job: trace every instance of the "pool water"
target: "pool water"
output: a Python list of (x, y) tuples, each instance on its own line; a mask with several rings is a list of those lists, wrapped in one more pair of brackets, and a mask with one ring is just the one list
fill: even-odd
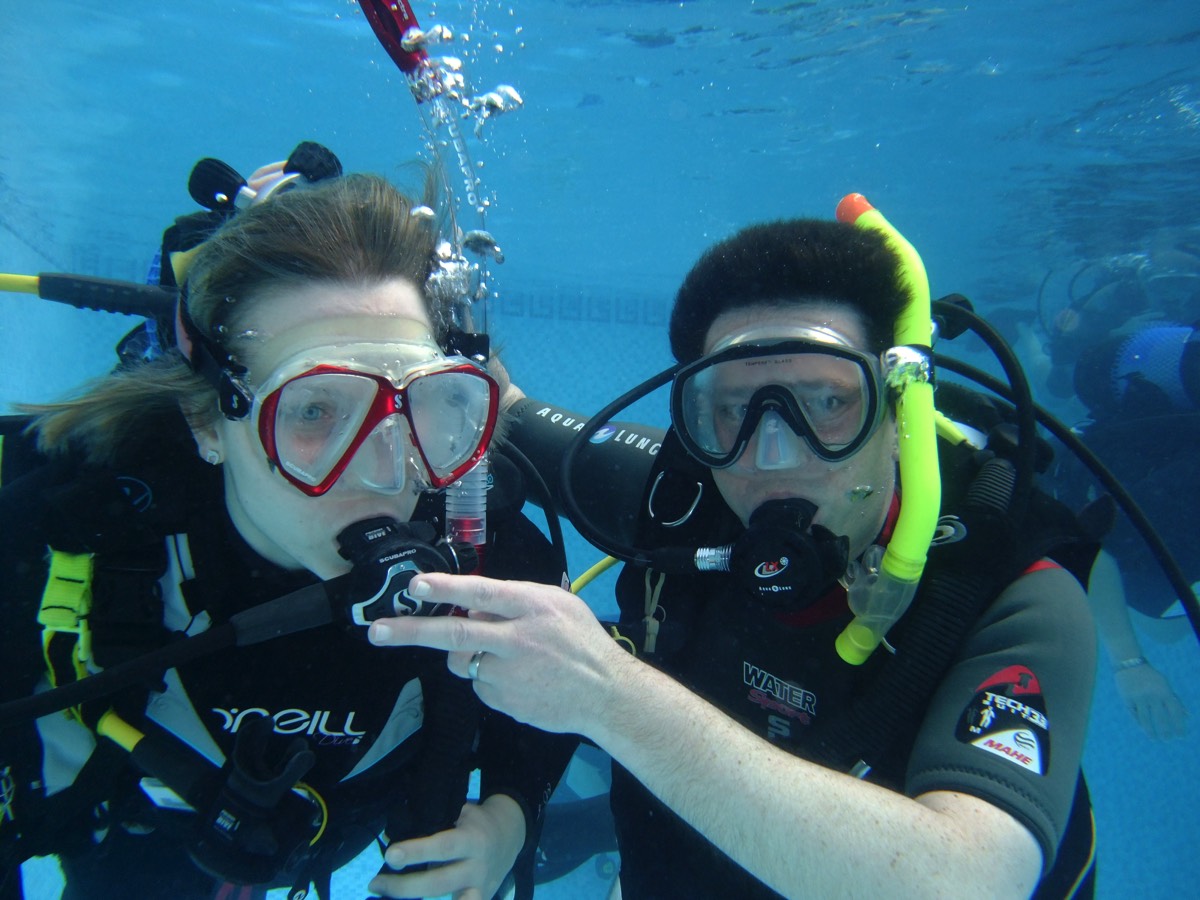
[[(488, 205), (485, 222), (506, 256), (492, 271), (491, 330), (511, 373), (528, 394), (588, 414), (670, 363), (665, 323), (674, 289), (703, 248), (748, 223), (795, 215), (830, 217), (842, 194), (862, 191), (922, 252), (936, 296), (961, 291), (1013, 339), (1045, 405), (1071, 424), (1084, 413), (1078, 401), (1046, 391), (1048, 364), (1036, 336), (1094, 273), (1135, 264), (1200, 276), (1200, 6), (1183, 0), (1050, 3), (1029, 0), (937, 7), (896, 0), (696, 0), (666, 3), (631, 0), (438, 1), (412, 4), (424, 24), (443, 22), (460, 35), (452, 46), (478, 90), (513, 85), (525, 106), (484, 122), (479, 140), (465, 120), (468, 148)], [(353, 1), (143, 3), (64, 0), (53, 5), (9, 2), (0, 9), (0, 272), (65, 272), (143, 280), (164, 225), (195, 208), (184, 187), (193, 162), (214, 155), (247, 172), (311, 138), (332, 147), (349, 170), (376, 171), (411, 184), (410, 159), (427, 153), (422, 117)], [(1199, 874), (1200, 780), (1195, 771), (1200, 662), (1195, 635), (1181, 622), (1168, 629), (1133, 617), (1145, 653), (1191, 713), (1183, 739), (1154, 742), (1139, 728), (1116, 693), (1111, 664), (1102, 652), (1085, 760), (1099, 832), (1099, 897), (1190, 897)], [(0, 403), (46, 400), (107, 369), (130, 319), (5, 294), (0, 296)], [(538, 890), (539, 898), (604, 898), (615, 876), (617, 855), (606, 850)], [(604, 759), (591, 752), (574, 765), (558, 800), (594, 797), (605, 790)], [(59, 883), (52, 860), (28, 866), (27, 897), (56, 897)], [(365, 859), (337, 875), (334, 896), (359, 896), (378, 859)], [(611, 573), (588, 588), (584, 597), (602, 617), (613, 611)], [(573, 576), (599, 556), (571, 532), (568, 546)], [(662, 396), (634, 408), (629, 418), (665, 426)], [(966, 340), (950, 353), (980, 363), (980, 348)], [(1191, 529), (1192, 510), (1156, 526)], [(467, 229), (481, 223), (470, 209), (459, 212)], [(980, 847), (980, 866), (1003, 867)]]

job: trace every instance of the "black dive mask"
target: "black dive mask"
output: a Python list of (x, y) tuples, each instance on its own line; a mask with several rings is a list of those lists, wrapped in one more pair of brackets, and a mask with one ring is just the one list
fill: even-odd
[(848, 563), (848, 539), (811, 522), (818, 508), (807, 500), (797, 498), (766, 501), (752, 513), (747, 529), (728, 550), (728, 570), (745, 588), (748, 594), (768, 606), (779, 610), (796, 611), (808, 607), (822, 596), (845, 571)]
[(432, 525), (423, 521), (401, 523), (385, 517), (364, 520), (350, 525), (338, 535), (339, 553), (354, 565), (350, 575), (338, 581), (336, 603), (343, 608), (353, 624), (365, 627), (378, 618), (411, 615), (431, 616), (448, 614), (454, 609), (450, 604), (429, 603), (410, 596), (406, 589), (415, 575), (426, 572), (472, 573), (478, 565), (478, 553), (472, 544), (441, 539)]

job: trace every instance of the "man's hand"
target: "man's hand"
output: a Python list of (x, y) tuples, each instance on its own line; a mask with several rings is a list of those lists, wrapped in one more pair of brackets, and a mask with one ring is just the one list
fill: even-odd
[(547, 731), (587, 734), (609, 714), (611, 688), (617, 678), (631, 676), (639, 665), (609, 637), (580, 598), (558, 588), (541, 584), (429, 573), (415, 577), (408, 592), (423, 601), (452, 604), (469, 611), (469, 618), (453, 616), (434, 618), (408, 617), (376, 620), (369, 629), (369, 640), (379, 646), (417, 645), (448, 651), (448, 668), (459, 677), (473, 677), (475, 692), (484, 703), (517, 719)]

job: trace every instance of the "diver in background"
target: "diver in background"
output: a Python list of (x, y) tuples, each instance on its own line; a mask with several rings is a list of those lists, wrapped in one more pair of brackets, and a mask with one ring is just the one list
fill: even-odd
[[(1074, 429), (1148, 512), (1190, 579), (1200, 578), (1194, 546), (1168, 525), (1175, 510), (1200, 502), (1200, 474), (1190, 452), (1196, 441), (1196, 407), (1186, 385), (1196, 383), (1192, 350), (1185, 361), (1181, 354), (1200, 315), (1200, 242), (1186, 229), (1162, 229), (1146, 239), (1145, 250), (1082, 263), (1067, 276), (1048, 273), (1039, 290), (1036, 318), (1024, 307), (1007, 306), (989, 311), (989, 321), (1001, 327), (1062, 416), (1088, 419)], [(1089, 581), (1089, 593), (1102, 640), (1114, 666), (1116, 685), (1125, 705), (1147, 735), (1157, 739), (1183, 735), (1187, 713), (1165, 677), (1148, 662), (1130, 618), (1132, 609), (1139, 628), (1166, 642), (1189, 633), (1183, 611), (1144, 542), (1125, 516), (1119, 516), (1113, 533), (1106, 538)], [(1070, 506), (1079, 507), (1094, 498), (1094, 478), (1072, 454), (1059, 454), (1054, 463), (1054, 489)]]
[[(1122, 483), (1158, 530), (1189, 581), (1200, 581), (1200, 553), (1190, 532), (1171, 526), (1182, 510), (1200, 509), (1200, 463), (1196, 451), (1200, 437), (1200, 334), (1192, 325), (1144, 321), (1122, 327), (1083, 351), (1074, 369), (1074, 389), (1091, 414), (1089, 419), (1075, 428), (1087, 445)], [(1132, 609), (1139, 625), (1160, 640), (1175, 640), (1190, 633), (1187, 618), (1147, 546), (1125, 517), (1120, 517), (1096, 563), (1089, 592), (1102, 639), (1112, 661), (1116, 684), (1126, 706), (1147, 734), (1158, 739), (1183, 736), (1187, 712), (1163, 675), (1148, 662), (1129, 617)], [(1091, 481), (1075, 460), (1063, 458), (1054, 477), (1063, 497), (1073, 503), (1085, 500)]]
[[(366, 543), (385, 533), (412, 535), (407, 547), (443, 554), (448, 530), (443, 490), (471, 469), (492, 444), (501, 387), (480, 364), (456, 354), (448, 298), (433, 288), (439, 238), (433, 177), (420, 200), (404, 196), (380, 177), (333, 177), (242, 210), (194, 249), (173, 331), (178, 347), (149, 359), (131, 358), (76, 399), (42, 408), (34, 425), (39, 445), (51, 458), (0, 491), (0, 592), (6, 701), (24, 700), (50, 682), (80, 686), (150, 652), (202, 639), (233, 620), (310, 589), (346, 591), (360, 612), (359, 558)], [(363, 640), (362, 627), (338, 620), (288, 634), (290, 611), (266, 624), (274, 639), (228, 648), (79, 707), (0, 728), (0, 762), (5, 792), (0, 827), (0, 897), (21, 896), (19, 862), (33, 855), (58, 855), (66, 879), (65, 898), (262, 896), (269, 885), (328, 896), (329, 874), (374, 843), (419, 837), (436, 867), (375, 878), (372, 890), (405, 898), (473, 889), (490, 898), (516, 864), (518, 886), (527, 895), (543, 807), (574, 747), (574, 739), (544, 735), (487, 710), (447, 672), (442, 654), (380, 652)], [(557, 583), (562, 571), (538, 529), (521, 515), (513, 469), (495, 465), (496, 487), (488, 496), (485, 573)], [(469, 772), (482, 768), (480, 803), (465, 803)]]
[(1110, 339), (1128, 335), (1150, 325), (1185, 325), (1200, 321), (1200, 247), (1195, 247), (1186, 239), (1166, 231), (1150, 241), (1147, 251), (1113, 256), (1101, 261), (1086, 263), (1076, 270), (1065, 286), (1067, 303), (1051, 316), (1046, 308), (1048, 275), (1038, 294), (1038, 317), (1050, 365), (1045, 384), (1053, 396), (1070, 398), (1075, 387), (1074, 366), (1080, 355)]
[[(614, 758), (613, 810), (618, 832), (623, 897), (928, 896), (1091, 896), (1091, 812), (1079, 770), (1094, 677), (1094, 628), (1079, 579), (1092, 560), (1058, 505), (1035, 493), (1025, 516), (973, 537), (951, 528), (933, 547), (913, 603), (888, 635), (888, 650), (853, 639), (846, 575), (856, 598), (871, 594), (881, 546), (898, 539), (909, 509), (921, 506), (920, 486), (897, 483), (895, 397), (882, 381), (881, 358), (896, 341), (901, 314), (921, 317), (914, 281), (881, 234), (840, 223), (794, 219), (748, 228), (706, 251), (678, 291), (670, 323), (671, 348), (682, 366), (673, 376), (671, 431), (649, 466), (639, 517), (638, 547), (651, 548), (625, 567), (617, 587), (622, 619), (611, 636), (580, 600), (550, 587), (422, 575), (410, 587), (417, 595), (469, 608), (469, 621), (380, 619), (369, 632), (376, 644), (444, 647), (452, 671), (471, 679), (483, 702), (542, 728), (587, 735)], [(961, 443), (945, 450), (943, 513), (967, 515), (977, 501), (972, 489), (1006, 465)], [(554, 408), (528, 399), (517, 405), (511, 438), (519, 447), (560, 438), (571, 429), (540, 427)], [(685, 573), (693, 551), (728, 568)]]
[[(261, 166), (246, 178), (226, 162), (210, 157), (199, 160), (192, 168), (187, 184), (189, 195), (205, 210), (179, 216), (163, 232), (160, 247), (150, 266), (146, 282), (170, 289), (178, 289), (177, 270), (184, 271), (195, 251), (220, 227), (242, 210), (262, 203), (295, 187), (310, 185), (343, 175), (342, 163), (331, 150), (314, 141), (301, 141), (285, 159)], [(170, 318), (150, 317), (127, 334), (118, 344), (117, 355), (122, 362), (135, 364), (156, 358), (169, 348), (175, 324)]]

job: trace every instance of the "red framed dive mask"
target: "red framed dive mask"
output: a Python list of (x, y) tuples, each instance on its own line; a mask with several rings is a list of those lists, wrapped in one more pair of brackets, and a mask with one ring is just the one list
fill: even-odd
[(362, 365), (310, 364), (295, 374), (277, 373), (256, 392), (257, 430), (268, 459), (284, 478), (309, 497), (323, 495), (341, 478), (353, 476), (370, 490), (394, 494), (404, 489), (410, 468), (427, 488), (442, 488), (458, 480), (478, 462), (490, 444), (498, 413), (499, 385), (485, 372), (465, 358), (436, 359), (407, 369), (398, 375)]

